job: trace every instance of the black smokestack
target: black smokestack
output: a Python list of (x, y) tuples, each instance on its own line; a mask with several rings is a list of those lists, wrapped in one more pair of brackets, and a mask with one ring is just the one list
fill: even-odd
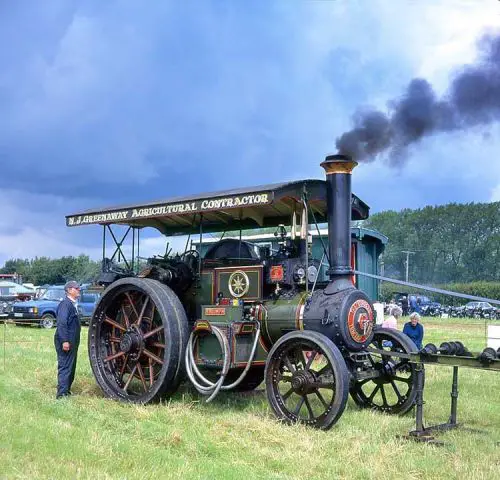
[(327, 273), (332, 281), (352, 274), (351, 261), (351, 174), (357, 163), (347, 156), (343, 155), (328, 155), (320, 165), (325, 169), (326, 175), (329, 252), (330, 268)]
[(389, 103), (389, 112), (385, 113), (372, 109), (357, 112), (353, 118), (354, 128), (340, 136), (335, 143), (340, 154), (350, 155), (357, 160), (374, 160), (380, 153), (387, 152), (391, 161), (397, 163), (404, 159), (407, 147), (425, 137), (440, 132), (448, 132), (491, 123), (500, 120), (500, 35), (486, 35), (478, 43), (480, 55), (476, 64), (464, 66), (456, 74), (443, 98), (438, 99), (431, 85), (424, 79), (415, 79), (411, 81), (401, 97)]

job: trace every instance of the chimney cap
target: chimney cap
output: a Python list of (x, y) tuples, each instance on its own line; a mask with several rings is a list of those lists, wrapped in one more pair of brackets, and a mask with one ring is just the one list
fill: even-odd
[(332, 154), (326, 156), (325, 160), (320, 165), (324, 168), (327, 175), (333, 174), (342, 173), (350, 174), (357, 164), (350, 156), (341, 154)]
[(336, 153), (338, 154), (332, 154), (328, 155), (325, 157), (325, 161), (352, 161), (352, 157), (348, 155), (344, 154), (340, 154)]

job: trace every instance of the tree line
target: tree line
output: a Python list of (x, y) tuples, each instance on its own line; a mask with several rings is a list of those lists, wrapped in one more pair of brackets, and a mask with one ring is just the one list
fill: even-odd
[(100, 270), (101, 262), (92, 260), (86, 255), (83, 254), (76, 257), (68, 256), (56, 259), (52, 259), (47, 257), (37, 257), (34, 259), (11, 259), (6, 261), (3, 268), (0, 269), (0, 273), (16, 273), (22, 276), (23, 282), (36, 285), (55, 284), (63, 284), (69, 280), (75, 280), (81, 283), (91, 283), (97, 276)]
[[(405, 209), (399, 212), (387, 211), (375, 214), (363, 223), (363, 226), (377, 230), (390, 238), (382, 257), (384, 273), (387, 277), (404, 280), (406, 275), (406, 259), (409, 258), (408, 278), (410, 282), (424, 284), (466, 283), (476, 281), (500, 281), (500, 202), (487, 203), (451, 204), (434, 207), (430, 206), (420, 209)], [(414, 252), (409, 255), (403, 252)]]

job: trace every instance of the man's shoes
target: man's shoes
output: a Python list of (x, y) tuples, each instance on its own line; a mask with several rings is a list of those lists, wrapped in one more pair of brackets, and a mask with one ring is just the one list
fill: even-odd
[(56, 395), (56, 399), (59, 399), (68, 397), (72, 394), (68, 393), (62, 393), (64, 394), (60, 394)]

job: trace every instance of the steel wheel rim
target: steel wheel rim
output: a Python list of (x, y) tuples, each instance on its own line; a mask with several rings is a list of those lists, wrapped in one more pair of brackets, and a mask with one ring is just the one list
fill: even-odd
[(295, 339), (282, 345), (275, 353), (271, 366), (272, 381), (271, 385), (272, 393), (283, 417), (289, 421), (315, 425), (323, 422), (334, 407), (337, 396), (335, 374), (331, 360), (317, 344), (307, 339)]
[(54, 323), (54, 322), (53, 318), (49, 317), (44, 317), (46, 318), (42, 318), (41, 323), (43, 328), (49, 329), (53, 327)]

